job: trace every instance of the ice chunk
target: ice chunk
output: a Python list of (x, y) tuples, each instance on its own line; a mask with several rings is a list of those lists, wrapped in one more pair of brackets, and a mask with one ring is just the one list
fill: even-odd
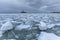
[(60, 26), (60, 23), (55, 24), (59, 26)]
[(52, 33), (41, 32), (40, 37), (39, 35), (38, 40), (60, 40), (60, 37), (59, 37)]
[(17, 40), (15, 39), (2, 39), (5, 40)]
[(26, 25), (22, 24), (18, 26), (14, 29), (16, 30), (20, 30), (30, 28), (30, 25)]
[(8, 22), (4, 23), (0, 29), (0, 35), (1, 35), (8, 30), (14, 29), (13, 28), (13, 26), (11, 22), (10, 21), (6, 21)]
[(15, 25), (23, 23), (21, 22), (15, 21), (11, 21), (11, 23)]
[(0, 29), (1, 30), (9, 30), (13, 28), (13, 26), (11, 22), (10, 21), (6, 21), (8, 22), (4, 23)]
[(54, 24), (48, 24), (47, 27), (50, 28), (54, 27), (56, 25)]
[(12, 21), (14, 20), (10, 18), (5, 18), (7, 19), (3, 20), (3, 22)]
[(46, 23), (42, 21), (41, 20), (39, 25), (38, 23), (40, 30), (45, 30), (49, 28), (51, 28), (55, 26), (55, 24), (46, 24)]
[(40, 28), (42, 30), (46, 30), (47, 29), (46, 25), (47, 24), (42, 21), (40, 21), (39, 29)]

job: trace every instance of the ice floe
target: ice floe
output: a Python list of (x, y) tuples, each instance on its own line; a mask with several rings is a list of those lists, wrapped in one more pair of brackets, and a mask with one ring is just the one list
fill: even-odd
[(41, 20), (39, 25), (38, 23), (40, 30), (45, 30), (49, 28), (51, 28), (55, 26), (55, 24), (46, 24), (46, 23), (42, 21)]
[(39, 35), (38, 40), (60, 40), (60, 37), (55, 35), (54, 33), (53, 33), (41, 32), (40, 37)]
[(0, 29), (0, 35), (1, 35), (5, 32), (9, 30), (13, 29), (13, 26), (11, 22), (9, 21), (8, 21), (2, 25)]
[(30, 28), (30, 25), (26, 25), (23, 24), (19, 25), (14, 29), (16, 30), (20, 30)]

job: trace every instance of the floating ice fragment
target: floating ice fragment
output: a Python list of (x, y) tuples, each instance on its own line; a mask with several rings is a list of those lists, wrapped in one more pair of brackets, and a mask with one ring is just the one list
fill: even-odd
[(30, 28), (30, 25), (26, 25), (23, 24), (19, 25), (14, 29), (16, 30), (20, 30)]
[(45, 24), (42, 20), (39, 25), (40, 30), (46, 30), (47, 29), (46, 24), (46, 22)]
[(1, 35), (5, 32), (9, 30), (13, 29), (13, 26), (11, 22), (10, 21), (6, 21), (8, 22), (4, 23), (0, 29), (0, 35)]
[(0, 29), (1, 30), (9, 30), (13, 28), (13, 26), (11, 22), (10, 21), (6, 21), (8, 22), (4, 23)]
[(46, 23), (42, 21), (41, 20), (39, 25), (38, 23), (40, 30), (45, 30), (49, 28), (51, 28), (55, 26), (55, 24), (46, 24)]

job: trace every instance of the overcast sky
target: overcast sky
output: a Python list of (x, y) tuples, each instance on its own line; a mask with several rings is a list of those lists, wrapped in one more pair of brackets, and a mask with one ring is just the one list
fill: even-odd
[(0, 0), (0, 12), (19, 12), (23, 10), (24, 10), (28, 12), (45, 12), (48, 11), (46, 12), (51, 11), (60, 11), (60, 0)]

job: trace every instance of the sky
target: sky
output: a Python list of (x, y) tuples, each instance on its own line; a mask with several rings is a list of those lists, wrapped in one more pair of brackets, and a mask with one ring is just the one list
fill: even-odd
[(58, 11), (59, 13), (60, 9), (60, 0), (0, 0), (0, 12), (21, 12), (23, 10), (27, 12), (47, 12), (56, 11), (57, 12)]

